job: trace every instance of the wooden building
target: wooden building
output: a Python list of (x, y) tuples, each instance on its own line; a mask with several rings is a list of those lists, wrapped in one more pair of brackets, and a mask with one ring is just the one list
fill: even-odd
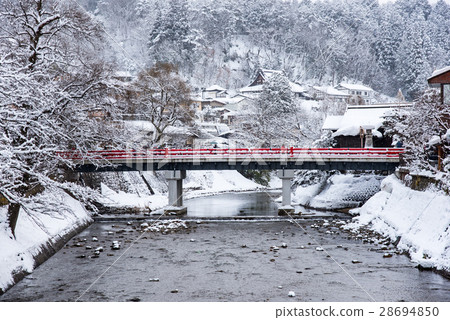
[(430, 78), (428, 78), (428, 83), (431, 87), (435, 87), (440, 88), (441, 94), (441, 103), (443, 104), (450, 105), (450, 66), (447, 66), (447, 67), (434, 71)]
[(385, 135), (385, 130), (383, 126), (385, 116), (389, 115), (392, 109), (403, 107), (411, 107), (412, 103), (396, 103), (394, 104), (362, 105), (356, 106), (348, 106), (344, 115), (340, 116), (328, 116), (322, 126), (322, 130), (330, 130), (338, 148), (353, 148), (376, 147), (392, 147), (393, 143), (391, 136)]

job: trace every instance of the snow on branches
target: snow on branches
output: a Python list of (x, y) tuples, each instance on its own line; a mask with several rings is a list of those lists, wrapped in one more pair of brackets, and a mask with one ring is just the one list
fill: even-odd
[(449, 106), (440, 103), (440, 93), (435, 89), (428, 90), (417, 100), (412, 108), (400, 108), (387, 117), (385, 124), (388, 129), (386, 133), (392, 135), (394, 139), (402, 141), (406, 150), (404, 158), (408, 167), (413, 171), (419, 172), (423, 170), (430, 171), (436, 175), (438, 171), (436, 164), (438, 153), (435, 146), (439, 145), (442, 149), (444, 158), (443, 161), (444, 165), (443, 167), (444, 173), (447, 177), (447, 182), (450, 186), (450, 180), (449, 176), (450, 172), (450, 144), (447, 137), (450, 129), (450, 119)]
[(79, 194), (85, 192), (61, 179), (64, 169), (73, 165), (69, 160), (60, 158), (55, 152), (59, 150), (76, 149), (82, 154), (88, 150), (112, 144), (114, 135), (109, 131), (114, 127), (107, 123), (115, 113), (112, 97), (118, 86), (110, 79), (109, 68), (102, 59), (102, 33), (97, 23), (74, 3), (69, 1), (40, 0), (28, 1), (5, 0), (0, 15), (0, 22), (3, 26), (0, 30), (0, 119), (0, 196), (12, 204), (19, 204), (25, 208), (39, 194), (46, 188), (63, 188)]

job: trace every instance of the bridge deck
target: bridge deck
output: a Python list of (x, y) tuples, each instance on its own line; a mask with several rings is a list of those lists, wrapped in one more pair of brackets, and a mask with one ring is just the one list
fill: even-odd
[(91, 151), (83, 155), (75, 151), (65, 152), (59, 152), (60, 156), (78, 163), (77, 170), (86, 172), (148, 170), (246, 170), (250, 169), (259, 170), (267, 169), (271, 170), (278, 169), (359, 170), (384, 170), (391, 171), (398, 167), (400, 156), (405, 150), (396, 148), (368, 148), (364, 149), (356, 148), (343, 149), (325, 148), (292, 148), (268, 148), (250, 149), (246, 148), (228, 149), (165, 149), (139, 150), (111, 150)]

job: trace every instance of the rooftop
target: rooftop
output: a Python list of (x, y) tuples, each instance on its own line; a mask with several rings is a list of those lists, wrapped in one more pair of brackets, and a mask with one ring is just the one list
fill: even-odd
[(211, 86), (205, 89), (204, 91), (225, 91), (227, 90), (217, 85), (212, 85), (214, 86)]
[(352, 84), (344, 83), (340, 83), (338, 87), (340, 87), (339, 86), (349, 90), (362, 91), (373, 91), (373, 89), (369, 87), (359, 84)]
[(443, 74), (450, 71), (450, 66), (446, 66), (446, 67), (439, 69), (435, 70), (432, 74), (428, 79), (429, 80), (433, 78)]

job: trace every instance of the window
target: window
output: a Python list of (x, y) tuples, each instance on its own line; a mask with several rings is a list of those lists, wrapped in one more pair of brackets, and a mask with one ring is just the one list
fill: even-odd
[(356, 91), (356, 93), (357, 95), (361, 95), (361, 91)]
[(366, 97), (368, 94), (368, 92), (365, 91), (364, 94)]

